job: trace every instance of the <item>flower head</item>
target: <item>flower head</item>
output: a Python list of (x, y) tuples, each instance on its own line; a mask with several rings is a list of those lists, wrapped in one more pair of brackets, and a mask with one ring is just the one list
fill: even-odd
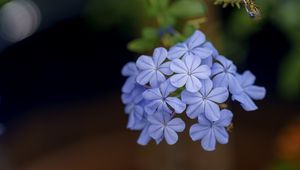
[(201, 58), (189, 55), (181, 59), (176, 59), (171, 63), (170, 68), (175, 74), (170, 78), (170, 81), (172, 85), (179, 88), (185, 86), (187, 90), (191, 92), (195, 92), (199, 91), (202, 86), (201, 79), (208, 79), (211, 73), (211, 72), (210, 68), (206, 65), (201, 65)]
[(229, 88), (230, 93), (235, 94), (239, 93), (243, 90), (242, 89), (238, 82), (236, 78), (236, 67), (231, 61), (227, 59), (223, 56), (217, 56), (216, 60), (217, 58), (218, 63), (214, 63), (212, 67), (212, 73), (214, 85), (217, 87), (224, 87)]
[(200, 59), (204, 59), (211, 55), (213, 51), (207, 48), (201, 47), (201, 45), (205, 43), (206, 39), (204, 34), (203, 33), (199, 31), (195, 31), (193, 35), (188, 39), (184, 42), (176, 45), (169, 50), (168, 58), (171, 60), (180, 58), (184, 56), (186, 57), (187, 56), (199, 57)]
[(242, 92), (238, 94), (234, 94), (232, 97), (233, 100), (236, 100), (240, 102), (242, 107), (247, 111), (252, 111), (257, 109), (257, 107), (253, 100), (260, 100), (264, 98), (266, 94), (266, 88), (254, 85), (253, 85), (255, 81), (256, 78), (255, 77), (250, 71), (245, 71), (242, 75), (238, 75), (236, 76), (239, 83), (243, 90)]
[(229, 96), (228, 91), (226, 88), (222, 87), (213, 88), (213, 85), (211, 80), (208, 80), (204, 81), (203, 85), (199, 92), (193, 93), (187, 91), (183, 91), (181, 95), (182, 99), (184, 103), (188, 104), (188, 106), (186, 112), (188, 116), (189, 117), (193, 119), (204, 113), (208, 120), (213, 121), (220, 119), (220, 109), (218, 104), (225, 102)]
[(140, 85), (144, 85), (148, 83), (153, 87), (157, 87), (160, 83), (165, 81), (166, 79), (165, 75), (171, 75), (172, 73), (169, 67), (170, 63), (171, 62), (165, 62), (166, 59), (168, 54), (167, 50), (163, 48), (156, 48), (153, 53), (153, 57), (142, 55), (144, 56), (139, 57), (136, 63), (137, 67), (141, 70), (139, 74), (137, 76), (136, 80)]
[(215, 150), (216, 141), (217, 141), (221, 144), (225, 144), (228, 143), (229, 136), (225, 128), (230, 125), (232, 118), (232, 112), (226, 109), (225, 109), (220, 112), (221, 116), (219, 120), (217, 121), (211, 121), (206, 118), (203, 114), (198, 117), (198, 123), (191, 126), (190, 131), (190, 135), (193, 141), (196, 141), (201, 140), (201, 144), (204, 150), (211, 151)]
[(175, 113), (181, 113), (185, 110), (186, 106), (183, 102), (176, 97), (170, 97), (169, 94), (174, 91), (178, 88), (176, 88), (170, 84), (169, 79), (161, 84), (159, 88), (154, 88), (146, 90), (143, 94), (144, 99), (145, 99), (149, 102), (145, 107), (145, 111), (150, 115), (156, 112), (165, 112), (170, 113), (174, 112), (169, 108), (173, 109)]
[(185, 123), (179, 118), (177, 118), (171, 119), (171, 116), (167, 113), (165, 113), (161, 112), (163, 113), (158, 113), (148, 117), (148, 120), (150, 124), (149, 129), (149, 134), (152, 138), (156, 140), (157, 143), (160, 143), (163, 139), (164, 138), (168, 144), (172, 145), (176, 143), (178, 140), (178, 136), (176, 132), (182, 132), (185, 128)]

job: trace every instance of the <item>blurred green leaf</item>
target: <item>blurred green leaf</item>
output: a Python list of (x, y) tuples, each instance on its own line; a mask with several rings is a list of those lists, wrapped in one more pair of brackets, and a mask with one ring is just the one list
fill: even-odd
[(142, 37), (146, 39), (150, 39), (153, 40), (157, 39), (158, 33), (156, 29), (155, 28), (147, 27), (143, 29), (142, 33)]
[(128, 48), (128, 49), (134, 52), (140, 53), (144, 53), (145, 52), (150, 51), (155, 48), (156, 44), (156, 42), (155, 41), (142, 38), (141, 38), (134, 40), (130, 42), (129, 41)]
[(203, 3), (199, 1), (181, 0), (174, 2), (171, 6), (169, 10), (170, 13), (174, 16), (179, 18), (192, 17), (200, 16), (204, 14), (205, 13), (205, 9)]

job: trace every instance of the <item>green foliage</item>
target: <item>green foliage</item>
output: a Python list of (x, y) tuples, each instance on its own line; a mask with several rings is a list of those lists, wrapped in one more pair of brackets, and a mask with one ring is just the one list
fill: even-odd
[[(204, 3), (200, 0), (172, 0), (174, 1), (166, 0), (144, 0), (146, 6), (145, 7), (148, 16), (156, 21), (156, 28), (147, 28), (143, 29), (142, 36), (130, 42), (128, 45), (129, 50), (134, 52), (141, 53), (148, 52), (154, 49), (154, 47), (161, 44), (165, 46), (169, 46), (173, 45), (182, 40), (189, 35), (195, 30), (195, 26), (187, 23), (183, 27), (183, 34), (177, 31), (177, 25), (178, 21), (199, 17), (204, 15), (205, 11)], [(172, 29), (171, 32), (162, 30)]]

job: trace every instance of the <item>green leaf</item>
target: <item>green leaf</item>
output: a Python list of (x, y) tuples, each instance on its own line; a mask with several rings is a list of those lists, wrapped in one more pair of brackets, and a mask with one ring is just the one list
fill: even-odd
[(153, 50), (154, 49), (156, 45), (156, 41), (142, 38), (138, 38), (140, 39), (136, 39), (130, 42), (129, 41), (128, 48), (128, 49), (134, 52), (141, 53), (142, 53)]
[(155, 28), (147, 27), (143, 29), (142, 33), (142, 37), (146, 39), (153, 40), (157, 39), (158, 35), (158, 33), (156, 29)]
[(174, 16), (179, 17), (177, 18), (194, 17), (201, 16), (204, 14), (205, 10), (203, 2), (197, 1), (180, 0), (175, 2), (170, 6), (169, 12)]

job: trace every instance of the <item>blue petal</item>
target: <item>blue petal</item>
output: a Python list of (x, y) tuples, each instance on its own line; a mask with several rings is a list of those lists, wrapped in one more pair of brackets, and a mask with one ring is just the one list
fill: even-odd
[(137, 59), (136, 64), (137, 67), (142, 70), (155, 69), (155, 65), (152, 58), (148, 56), (143, 56), (145, 55), (141, 56)]
[(145, 91), (142, 95), (143, 95), (144, 99), (149, 100), (158, 100), (163, 98), (163, 97), (159, 88), (152, 88), (154, 89), (149, 89)]
[(214, 76), (218, 74), (222, 73), (226, 70), (225, 69), (220, 63), (214, 63), (212, 67), (212, 76)]
[(214, 128), (213, 126), (214, 133), (217, 141), (221, 144), (227, 144), (228, 142), (229, 136), (225, 128), (223, 127), (219, 127), (215, 126)]
[(214, 132), (211, 130), (208, 131), (208, 132), (203, 138), (201, 142), (201, 144), (204, 150), (208, 151), (212, 151), (215, 150), (216, 142), (216, 138)]
[(176, 45), (172, 47), (171, 47), (168, 53), (168, 59), (172, 60), (177, 59), (181, 57), (188, 51), (187, 47), (185, 43), (180, 43)]
[(218, 105), (213, 102), (207, 100), (205, 104), (205, 115), (208, 120), (212, 121), (216, 121), (220, 119), (220, 109)]
[(264, 87), (254, 86), (249, 86), (244, 89), (244, 90), (252, 99), (256, 100), (260, 100), (264, 98), (266, 94), (266, 89)]
[(206, 38), (204, 34), (200, 31), (196, 30), (191, 37), (188, 38), (186, 42), (188, 46), (189, 49), (192, 49), (196, 47), (201, 45), (202, 44), (206, 41)]
[(155, 71), (153, 70), (145, 70), (141, 72), (140, 72), (137, 77), (136, 79), (137, 83), (141, 84), (139, 85), (143, 85), (147, 84), (155, 73)]
[(164, 82), (160, 85), (160, 90), (162, 94), (163, 97), (166, 97), (171, 93), (175, 91), (176, 91), (177, 88), (173, 86), (170, 82), (170, 80), (168, 80)]
[(204, 59), (203, 58), (201, 63), (203, 64), (201, 65), (206, 65), (211, 68), (213, 64), (213, 58), (214, 57), (210, 56), (208, 57)]
[(228, 81), (229, 89), (230, 93), (234, 94), (238, 94), (242, 92), (243, 91), (242, 87), (241, 87), (239, 82), (237, 80), (232, 74), (228, 74)]
[(187, 70), (191, 73), (200, 66), (201, 62), (201, 58), (197, 56), (187, 55), (187, 56), (183, 58), (185, 66), (186, 66)]
[(173, 73), (170, 68), (171, 62), (167, 62), (163, 63), (161, 66), (160, 64), (159, 71), (166, 75), (172, 75)]
[(246, 87), (254, 84), (254, 83), (256, 79), (256, 78), (250, 71), (246, 71), (241, 75), (240, 79), (241, 77), (240, 82), (242, 87)]
[(166, 49), (161, 47), (157, 48), (154, 50), (153, 56), (153, 60), (154, 64), (156, 67), (157, 68), (164, 62), (167, 57), (168, 53)]
[(223, 66), (224, 68), (228, 68), (233, 64), (231, 60), (229, 60), (223, 56), (220, 55), (216, 57), (216, 60), (220, 62)]
[(190, 129), (189, 134), (193, 141), (196, 141), (201, 139), (206, 135), (207, 135), (211, 128), (208, 126), (204, 126), (197, 124), (193, 124), (195, 125), (192, 125)]
[(202, 89), (201, 87), (200, 91), (203, 96), (203, 97), (207, 97), (212, 90), (213, 86), (213, 82), (209, 79), (205, 79), (207, 80), (202, 80)]
[(200, 114), (204, 113), (204, 103), (202, 102), (198, 102), (200, 103), (196, 103), (188, 106), (186, 112), (187, 116), (192, 119), (193, 119), (197, 118)]
[(172, 129), (177, 132), (182, 132), (185, 128), (185, 124), (183, 120), (179, 118), (175, 118), (173, 119), (167, 123), (167, 127), (171, 128)]
[(168, 127), (167, 126), (164, 130), (164, 135), (166, 142), (170, 145), (171, 145), (175, 144), (178, 140), (178, 136), (176, 132), (172, 129)]
[(144, 146), (148, 144), (151, 139), (151, 137), (150, 137), (148, 132), (149, 126), (150, 125), (146, 125), (142, 131), (137, 141), (137, 143)]
[(225, 102), (228, 98), (229, 94), (227, 89), (223, 87), (218, 87), (220, 88), (215, 88), (211, 91), (207, 97), (208, 99), (217, 103), (221, 103)]
[(163, 103), (161, 100), (155, 100), (151, 102), (144, 107), (146, 108), (144, 108), (146, 113), (150, 115), (151, 115), (158, 111), (162, 111), (162, 107)]
[(125, 93), (130, 93), (134, 88), (136, 84), (136, 76), (131, 76), (130, 78), (129, 76), (122, 87), (122, 92)]
[(193, 104), (198, 103), (203, 101), (202, 96), (203, 98), (202, 94), (198, 93), (192, 93), (186, 90), (184, 90), (181, 94), (182, 101), (187, 104)]
[(175, 60), (174, 59), (170, 65), (170, 69), (174, 72), (176, 73), (180, 73), (184, 74), (188, 73), (189, 69), (188, 68), (182, 60), (176, 59)]
[(197, 68), (192, 71), (192, 75), (193, 75), (198, 78), (201, 79), (208, 79), (211, 74), (211, 71), (209, 67), (205, 65), (203, 65)]
[(166, 100), (167, 104), (169, 105), (174, 109), (175, 113), (181, 113), (185, 110), (186, 106), (183, 102), (176, 97), (168, 97)]
[(226, 109), (222, 109), (224, 110), (221, 110), (220, 114), (221, 116), (219, 120), (214, 123), (216, 126), (225, 127), (229, 126), (231, 123), (233, 115), (231, 111)]
[(241, 94), (233, 95), (232, 98), (234, 100), (236, 100), (240, 102), (242, 107), (243, 107), (244, 110), (249, 111), (253, 111), (258, 109), (254, 102), (253, 101), (248, 95), (244, 93), (239, 93)]
[(195, 48), (192, 50), (194, 54), (194, 56), (196, 56), (202, 59), (206, 59), (207, 58), (213, 54), (213, 51), (212, 50), (207, 48), (198, 47), (196, 48)]
[(154, 71), (154, 73), (151, 78), (150, 81), (151, 88), (152, 87), (157, 87), (163, 82), (166, 80), (165, 76), (159, 71)]
[(138, 71), (135, 63), (134, 62), (130, 62), (128, 63), (123, 67), (121, 72), (123, 76), (130, 76), (137, 75), (138, 73)]
[(178, 88), (183, 87), (186, 83), (188, 79), (188, 78), (187, 74), (177, 74), (173, 75), (171, 78), (170, 76), (170, 81), (172, 85)]
[(205, 43), (201, 46), (209, 49), (212, 50), (213, 53), (212, 54), (213, 57), (217, 57), (219, 54), (215, 47), (214, 46), (211, 42), (207, 42)]
[(228, 85), (228, 76), (227, 74), (222, 72), (222, 73), (216, 75), (213, 79), (213, 83), (215, 87), (226, 87), (227, 89)]
[(186, 83), (186, 87), (187, 91), (192, 92), (197, 92), (201, 89), (202, 85), (202, 84), (199, 79), (192, 75), (190, 77), (189, 75)]
[(212, 125), (212, 121), (208, 120), (206, 116), (204, 114), (200, 114), (198, 118), (198, 120), (199, 124), (203, 126), (207, 126), (211, 127)]
[(150, 125), (149, 130), (148, 129), (149, 134), (153, 139), (157, 140), (161, 139), (163, 135), (164, 127), (160, 125)]

